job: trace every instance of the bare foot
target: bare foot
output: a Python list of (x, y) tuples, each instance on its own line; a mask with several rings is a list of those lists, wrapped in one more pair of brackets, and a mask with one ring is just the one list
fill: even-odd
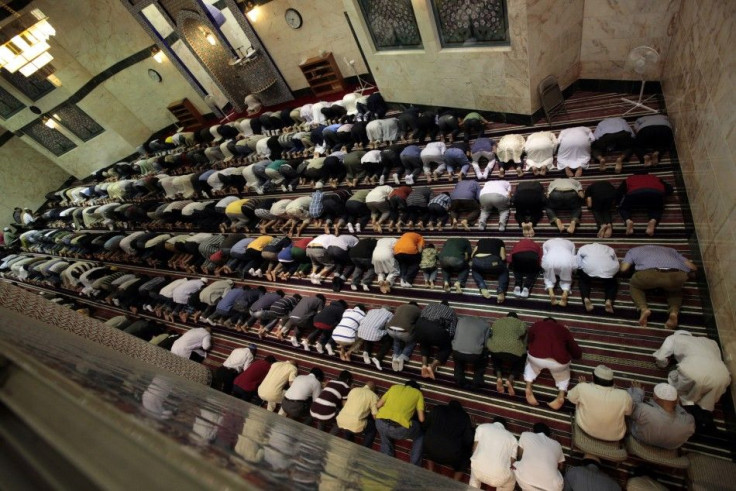
[(583, 299), (583, 300), (586, 311), (591, 312), (594, 308), (594, 307), (590, 299), (587, 298)]
[(550, 300), (550, 304), (555, 307), (558, 303), (553, 289), (549, 289), (548, 292)]
[(602, 172), (604, 172), (607, 168), (607, 164), (604, 158), (600, 158), (599, 160), (600, 170)]
[(568, 235), (569, 234), (573, 234), (575, 232), (576, 226), (576, 221), (572, 220), (574, 221), (571, 221), (567, 228)]
[(670, 329), (674, 329), (677, 327), (678, 323), (678, 313), (676, 312), (671, 312), (668, 317), (668, 319), (665, 324), (665, 328)]
[(609, 224), (605, 227), (604, 238), (610, 238), (612, 235), (612, 226), (613, 225)]
[(656, 225), (657, 224), (656, 220), (650, 220), (646, 229), (646, 233), (649, 237), (653, 236), (655, 231)]
[(568, 306), (567, 305), (568, 299), (568, 293), (567, 291), (563, 291), (561, 298), (559, 302), (559, 306), (564, 307)]
[(564, 398), (558, 397), (552, 401), (548, 403), (548, 405), (551, 409), (555, 410), (559, 410), (564, 404)]
[(533, 406), (537, 406), (540, 404), (539, 403), (531, 390), (526, 390), (526, 394), (525, 392), (527, 402), (531, 405)]
[(503, 381), (501, 377), (499, 377), (497, 378), (496, 387), (498, 392), (503, 394), (504, 392), (505, 394), (504, 388)]
[(656, 151), (654, 152), (653, 152), (651, 160), (652, 161), (652, 165), (657, 165), (659, 162), (659, 153), (660, 152)]
[(618, 174), (619, 173), (621, 173), (623, 167), (623, 163), (622, 158), (618, 158), (615, 165), (614, 172)]
[(555, 223), (559, 231), (559, 232), (563, 232), (565, 228), (564, 225), (560, 219), (556, 219)]
[(651, 310), (647, 309), (646, 309), (641, 312), (640, 317), (638, 322), (641, 327), (647, 327), (647, 323), (648, 319), (651, 314)]
[(509, 380), (506, 381), (506, 386), (508, 390), (509, 395), (514, 396), (516, 395), (513, 385), (513, 383)]
[(505, 299), (505, 293), (502, 292), (497, 294), (497, 304), (501, 304), (504, 303)]
[(604, 307), (606, 312), (611, 313), (615, 312), (614, 311), (613, 308), (612, 303), (610, 300), (606, 300)]
[(626, 235), (632, 235), (634, 232), (634, 222), (631, 220), (627, 220), (626, 223)]
[(428, 371), (429, 373), (429, 367), (425, 366), (422, 366), (421, 369), (421, 374), (422, 378), (428, 378), (429, 376)]

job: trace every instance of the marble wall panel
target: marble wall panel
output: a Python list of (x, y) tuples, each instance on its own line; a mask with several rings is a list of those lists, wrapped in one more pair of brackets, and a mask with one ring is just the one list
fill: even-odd
[(662, 60), (658, 69), (654, 71), (650, 79), (659, 80), (667, 55), (672, 29), (671, 24), (680, 6), (680, 0), (660, 0), (656, 1), (638, 0), (584, 0), (584, 12), (581, 49), (580, 54), (580, 78), (627, 80), (635, 80), (639, 78), (627, 69), (626, 63), (629, 51), (633, 48), (642, 45), (651, 46), (659, 52)]
[(0, 222), (4, 227), (12, 222), (12, 211), (15, 206), (35, 209), (44, 203), (46, 193), (61, 186), (70, 175), (67, 173), (20, 138), (12, 138), (1, 147), (0, 154), (0, 207)]
[[(344, 7), (350, 18), (374, 76), (383, 95), (388, 101), (423, 104), (449, 105), (455, 107), (530, 114), (532, 110), (530, 96), (529, 42), (528, 37), (526, 2), (508, 2), (511, 46), (502, 48), (483, 47), (475, 48), (443, 49), (439, 40), (431, 6), (427, 0), (413, 0), (412, 3), (423, 42), (423, 50), (377, 52), (374, 48), (356, 0), (343, 0)], [(393, 69), (399, 65), (405, 68), (399, 74)]]
[[(332, 52), (344, 77), (354, 76), (352, 69), (344, 63), (343, 58), (355, 60), (355, 67), (358, 73), (363, 74), (368, 72), (352, 35), (341, 4), (334, 0), (275, 0), (257, 8), (256, 20), (250, 20), (251, 24), (261, 39), (292, 91), (307, 88), (308, 85), (298, 65), (305, 60), (318, 55), (322, 50)], [(303, 26), (298, 29), (291, 29), (285, 21), (284, 15), (286, 8), (296, 8), (303, 18)]]
[(735, 70), (733, 49), (734, 35), (730, 21), (736, 13), (734, 2), (705, 0), (701, 2), (682, 2), (682, 8), (673, 22), (668, 61), (663, 70), (662, 83), (669, 114), (674, 126), (678, 149), (682, 156), (683, 147), (690, 154), (691, 164), (683, 162), (683, 167), (693, 169), (685, 174), (685, 182), (699, 240), (704, 256), (704, 267), (711, 291), (711, 298), (724, 354), (732, 374), (736, 376), (736, 251), (733, 246), (736, 235), (736, 196), (733, 192), (736, 176), (733, 156), (736, 151), (736, 140), (732, 139), (736, 109), (736, 95), (731, 87)]

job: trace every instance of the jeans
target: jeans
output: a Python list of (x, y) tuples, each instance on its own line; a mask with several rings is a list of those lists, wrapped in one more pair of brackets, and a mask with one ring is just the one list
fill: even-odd
[(488, 356), (485, 350), (479, 354), (470, 354), (453, 351), (452, 355), (454, 362), (454, 377), (457, 385), (462, 388), (468, 385), (465, 380), (465, 371), (466, 365), (472, 365), (474, 373), (473, 378), (473, 386), (477, 388), (483, 385), (484, 375), (488, 362)]
[[(363, 431), (363, 441), (362, 445), (367, 448), (372, 448), (377, 432), (375, 421), (370, 415), (366, 420), (366, 426)], [(353, 442), (355, 438), (355, 433), (348, 430), (342, 429), (343, 434), (348, 441)]]
[(375, 271), (371, 261), (371, 259), (359, 258), (354, 258), (352, 259), (355, 269), (352, 278), (352, 285), (358, 286), (360, 284), (369, 286), (375, 277)]
[(444, 282), (450, 283), (452, 272), (457, 273), (457, 282), (459, 282), (461, 287), (465, 287), (470, 271), (468, 264), (464, 259), (456, 257), (444, 257), (440, 259), (440, 265), (442, 272)]
[(390, 420), (382, 419), (376, 419), (376, 428), (381, 438), (380, 451), (386, 455), (394, 456), (394, 444), (393, 440), (413, 440), (412, 447), (410, 453), (410, 462), (415, 465), (420, 466), (422, 459), (423, 442), (424, 436), (421, 429), (420, 423), (416, 420), (412, 420), (410, 428), (406, 428)]
[(408, 361), (410, 358), (417, 343), (413, 334), (408, 333), (405, 331), (400, 331), (393, 329), (388, 329), (388, 334), (393, 340), (393, 349), (394, 357), (398, 358), (399, 356), (403, 357), (404, 361)]
[(505, 262), (496, 256), (489, 255), (484, 257), (474, 257), (472, 261), (472, 276), (479, 289), (488, 289), (483, 274), (490, 274), (488, 273), (498, 274), (498, 280), (497, 293), (504, 293), (507, 291), (509, 282), (509, 272)]

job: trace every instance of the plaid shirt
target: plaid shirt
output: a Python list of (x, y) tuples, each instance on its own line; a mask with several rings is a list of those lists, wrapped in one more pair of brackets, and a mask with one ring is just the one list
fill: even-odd
[(358, 337), (363, 340), (368, 341), (379, 341), (386, 333), (386, 327), (394, 315), (388, 310), (384, 308), (370, 309), (361, 322), (358, 331)]
[(422, 311), (420, 318), (425, 319), (439, 323), (448, 333), (452, 337), (454, 336), (457, 323), (457, 316), (454, 310), (449, 306), (438, 302), (427, 305)]
[(444, 194), (440, 194), (432, 198), (429, 202), (429, 204), (437, 204), (441, 206), (447, 210), (450, 206), (451, 202), (451, 197), (448, 195)]
[(312, 218), (319, 218), (322, 214), (324, 210), (323, 201), (324, 192), (318, 190), (312, 193), (312, 200), (309, 207), (309, 216)]

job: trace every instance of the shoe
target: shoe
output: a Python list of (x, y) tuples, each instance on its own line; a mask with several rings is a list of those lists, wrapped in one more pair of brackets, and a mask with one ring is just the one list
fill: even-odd
[(498, 227), (498, 231), (500, 232), (504, 232), (506, 228), (506, 224), (500, 223)]
[(383, 186), (385, 183), (385, 178), (382, 174), (379, 179), (379, 185)]
[(456, 293), (461, 294), (463, 293), (463, 288), (459, 282), (455, 282), (454, 285), (454, 286)]
[(480, 289), (480, 291), (481, 295), (485, 298), (490, 298), (491, 296), (491, 295), (488, 289)]
[(348, 230), (351, 234), (354, 233), (355, 233), (355, 229), (352, 223), (348, 223), (347, 226)]
[(405, 181), (407, 185), (412, 185), (414, 184), (414, 180), (413, 175), (409, 174), (405, 177)]
[(403, 355), (400, 355), (397, 359), (398, 370), (396, 370), (400, 372), (403, 371), (405, 359), (404, 359)]
[(514, 296), (518, 296), (517, 297), (521, 296), (521, 288), (518, 286), (516, 286), (513, 291)]
[(310, 348), (307, 340), (306, 339), (301, 342), (303, 343), (301, 343), (305, 351), (310, 351)]
[(449, 292), (450, 290), (450, 286), (449, 282), (444, 282), (443, 287), (443, 288), (445, 292)]
[(398, 372), (398, 360), (397, 358), (393, 358), (392, 361), (392, 369), (394, 372)]
[(382, 371), (382, 367), (380, 362), (377, 358), (373, 357), (372, 356), (371, 360), (375, 366), (376, 366), (379, 371)]
[(394, 183), (398, 186), (399, 184), (400, 186), (400, 181), (397, 173), (395, 173), (392, 175)]
[(371, 361), (371, 359), (369, 355), (369, 353), (364, 351), (362, 357), (363, 355), (363, 360), (365, 364), (370, 365)]
[(529, 297), (530, 291), (529, 293), (529, 289), (525, 287), (521, 292), (521, 295), (519, 295), (523, 298), (525, 298)]
[(327, 352), (330, 356), (334, 356), (335, 353), (333, 349), (331, 344), (327, 343), (325, 346)]
[(287, 187), (284, 185), (282, 185), (281, 188), (282, 192), (287, 192)]
[(323, 354), (324, 352), (324, 348), (322, 344), (318, 342), (315, 343), (315, 348), (318, 353)]
[(365, 284), (362, 285), (363, 290), (367, 292), (370, 291), (369, 285)]
[(254, 268), (251, 268), (248, 270), (248, 274), (251, 276), (255, 276), (255, 272)]
[(360, 224), (356, 224), (355, 227), (355, 232), (359, 233), (361, 232), (361, 228)]
[(263, 277), (263, 273), (261, 269), (259, 269), (255, 271), (255, 276), (259, 278)]
[(412, 283), (410, 283), (407, 281), (406, 280), (404, 287), (407, 288), (412, 288)]
[(298, 347), (299, 345), (299, 343), (295, 336), (291, 336), (293, 337), (290, 337), (291, 344), (295, 347)]
[(357, 285), (353, 284), (352, 285), (351, 283), (350, 288), (352, 291), (357, 291)]

